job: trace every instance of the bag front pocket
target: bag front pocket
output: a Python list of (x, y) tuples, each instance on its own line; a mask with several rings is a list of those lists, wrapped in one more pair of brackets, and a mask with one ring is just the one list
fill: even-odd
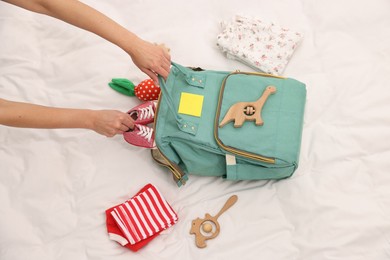
[(283, 91), (282, 87), (284, 79), (266, 74), (236, 72), (228, 75), (225, 79), (221, 87), (214, 126), (214, 134), (216, 141), (221, 148), (232, 154), (264, 163), (275, 164), (277, 156), (276, 145), (278, 137), (278, 123), (280, 102)]

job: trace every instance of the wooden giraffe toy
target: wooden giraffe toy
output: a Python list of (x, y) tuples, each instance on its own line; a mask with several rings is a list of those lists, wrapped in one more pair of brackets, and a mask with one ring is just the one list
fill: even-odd
[(241, 127), (245, 121), (255, 121), (255, 125), (263, 125), (263, 121), (261, 115), (261, 111), (266, 101), (270, 95), (276, 92), (276, 86), (268, 86), (264, 91), (261, 97), (257, 100), (253, 102), (238, 102), (232, 105), (227, 112), (225, 116), (219, 125), (219, 127), (222, 127), (229, 123), (229, 122), (234, 121), (234, 127)]

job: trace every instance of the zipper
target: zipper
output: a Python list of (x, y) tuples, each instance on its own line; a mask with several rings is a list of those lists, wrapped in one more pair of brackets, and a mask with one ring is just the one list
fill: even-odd
[[(173, 176), (174, 181), (176, 182), (178, 186), (185, 185), (187, 180), (188, 180), (188, 176), (183, 173), (178, 165), (171, 162), (164, 156), (158, 148), (156, 148), (151, 150), (152, 152), (152, 157), (156, 162), (162, 166), (166, 167), (169, 169)], [(158, 159), (157, 157), (162, 157)]]
[(214, 137), (218, 145), (225, 150), (233, 154), (258, 161), (273, 164), (275, 164), (276, 159), (274, 158), (256, 154), (252, 153), (226, 145), (219, 139), (218, 134), (218, 130), (219, 126), (218, 126), (222, 101), (225, 85), (227, 80), (230, 76), (239, 74), (250, 75), (265, 77), (270, 77), (274, 78), (285, 79), (284, 77), (272, 75), (270, 74), (258, 72), (245, 72), (235, 71), (226, 76), (223, 81), (221, 87), (220, 92), (218, 98), (217, 110), (214, 125)]
[(260, 72), (242, 72), (239, 70), (235, 70), (237, 71), (233, 72), (226, 76), (223, 82), (222, 86), (224, 87), (225, 82), (228, 77), (235, 74), (240, 74), (251, 75), (255, 75), (265, 77), (275, 78), (282, 79), (286, 79), (286, 77), (274, 75), (266, 73)]
[(181, 141), (183, 142), (190, 143), (194, 146), (198, 147), (207, 151), (211, 153), (222, 155), (225, 155), (220, 149), (216, 148), (209, 147), (209, 146), (194, 142), (195, 141), (190, 141), (190, 140), (179, 137), (169, 137), (169, 140)]
[[(168, 168), (171, 172), (173, 176), (174, 181), (176, 182), (178, 186), (185, 185), (187, 180), (188, 180), (188, 176), (183, 172), (177, 164), (170, 161), (162, 152), (157, 146), (153, 149), (156, 149), (161, 156), (164, 161), (160, 160), (157, 159), (155, 155), (154, 156), (155, 150), (154, 152), (152, 148), (152, 158), (159, 164)], [(157, 117), (159, 109), (162, 93), (159, 96), (155, 113), (155, 119), (153, 125), (153, 129), (156, 129), (156, 127), (158, 116)]]

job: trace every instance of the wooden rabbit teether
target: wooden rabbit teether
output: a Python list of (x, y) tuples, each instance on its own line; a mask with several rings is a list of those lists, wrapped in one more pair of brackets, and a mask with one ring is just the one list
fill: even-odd
[[(238, 198), (236, 195), (232, 195), (227, 201), (223, 207), (218, 214), (214, 217), (207, 213), (205, 214), (205, 218), (203, 219), (198, 218), (192, 221), (192, 225), (191, 227), (190, 234), (195, 234), (195, 240), (197, 247), (202, 248), (206, 247), (206, 240), (215, 238), (220, 232), (220, 227), (218, 221), (217, 222), (218, 217), (235, 204)], [(213, 227), (214, 224), (214, 229)]]

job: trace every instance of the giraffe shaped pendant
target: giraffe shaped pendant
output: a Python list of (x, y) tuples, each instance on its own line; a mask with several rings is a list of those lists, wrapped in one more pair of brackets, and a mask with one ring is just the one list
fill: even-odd
[(256, 126), (262, 125), (264, 123), (261, 116), (261, 112), (264, 105), (270, 95), (276, 92), (276, 86), (267, 86), (263, 92), (262, 96), (257, 100), (253, 102), (238, 102), (234, 104), (230, 107), (222, 121), (220, 122), (219, 127), (221, 128), (230, 122), (234, 120), (234, 127), (238, 128), (242, 126), (245, 121), (255, 121)]

